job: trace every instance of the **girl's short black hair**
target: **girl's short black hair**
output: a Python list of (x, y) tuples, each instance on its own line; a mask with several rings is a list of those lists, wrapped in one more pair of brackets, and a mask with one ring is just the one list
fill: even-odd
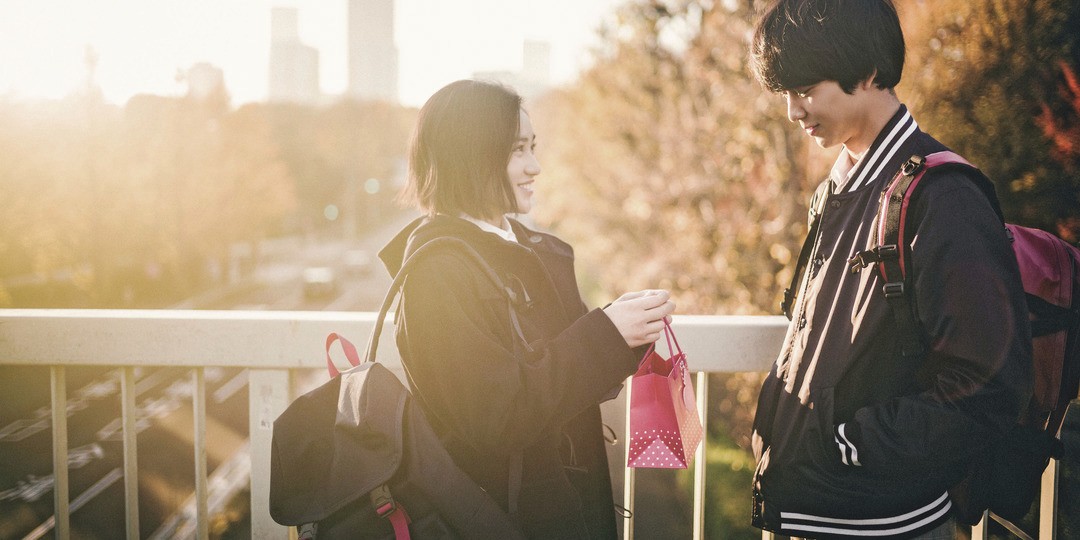
[(904, 40), (896, 10), (891, 0), (778, 0), (771, 5), (756, 26), (751, 46), (750, 63), (754, 74), (761, 83), (771, 91), (778, 92), (812, 85), (825, 80), (836, 81), (845, 92), (852, 93), (858, 83), (873, 77), (873, 83), (880, 89), (891, 89), (900, 82), (905, 54)]
[(459, 80), (445, 86), (433, 94), (420, 109), (409, 149), (408, 178), (402, 197), (426, 213), (465, 214), (478, 219), (491, 219), (516, 210), (516, 200), (509, 184), (507, 168), (514, 145), (518, 137), (522, 99), (516, 92), (500, 84), (473, 80)]

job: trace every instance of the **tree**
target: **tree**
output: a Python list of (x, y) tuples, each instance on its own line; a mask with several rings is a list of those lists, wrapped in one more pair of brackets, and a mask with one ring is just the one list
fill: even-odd
[[(298, 218), (305, 230), (323, 229), (317, 224), (325, 224), (324, 209), (329, 205), (350, 206), (373, 211), (392, 205), (393, 185), (403, 159), (410, 129), (415, 117), (415, 111), (381, 102), (342, 100), (327, 107), (317, 109), (295, 105), (281, 104), (264, 106), (273, 126), (273, 137), (295, 182), (295, 190), (298, 200)], [(368, 194), (364, 183), (372, 177), (380, 182), (379, 193)], [(366, 214), (360, 222), (366, 223)]]
[[(136, 273), (148, 264), (159, 268), (180, 294), (187, 294), (195, 288), (219, 283), (228, 264), (229, 247), (238, 243), (252, 243), (269, 235), (293, 207), (293, 186), (274, 142), (268, 120), (256, 106), (230, 110), (226, 98), (137, 96), (129, 102), (125, 110), (126, 167), (128, 178), (127, 200), (134, 206), (119, 214), (126, 218), (114, 224), (122, 230), (138, 223), (140, 235), (121, 235), (125, 253), (137, 253)], [(112, 260), (125, 260), (119, 254)]]
[(0, 305), (16, 306), (31, 296), (43, 306), (55, 305), (61, 289), (68, 295), (75, 284), (86, 290), (100, 264), (93, 248), (97, 210), (94, 204), (105, 196), (107, 187), (98, 173), (99, 155), (113, 151), (109, 136), (115, 124), (116, 109), (103, 103), (99, 93), (86, 92), (55, 102), (3, 102), (0, 106), (0, 152), (5, 156), (0, 171), (0, 199), (5, 200), (5, 211), (0, 219), (0, 273), (7, 285), (0, 294)]
[(1080, 5), (1072, 0), (991, 0), (972, 2), (957, 0), (905, 0), (897, 6), (906, 30), (909, 53), (901, 92), (929, 132), (979, 166), (994, 182), (1008, 220), (1053, 231), (1074, 242), (1080, 240), (1080, 159), (1075, 142), (1080, 124), (1075, 79), (1078, 63), (1077, 23), (1080, 19)]
[(587, 274), (595, 281), (593, 297), (610, 296), (629, 287), (662, 286), (673, 290), (683, 312), (741, 314), (777, 313), (778, 285), (786, 285), (792, 253), (805, 231), (805, 201), (816, 180), (807, 174), (806, 143), (786, 122), (782, 105), (747, 76), (745, 44), (751, 17), (750, 7), (716, 3), (707, 7), (685, 2), (631, 3), (621, 12), (617, 29), (608, 33), (609, 50), (572, 90), (554, 95), (537, 107), (536, 119), (545, 171), (537, 220), (551, 225), (585, 247), (580, 255)]

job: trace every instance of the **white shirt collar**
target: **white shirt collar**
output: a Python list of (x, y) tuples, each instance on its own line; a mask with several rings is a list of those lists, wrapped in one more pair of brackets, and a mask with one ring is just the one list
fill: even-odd
[(844, 190), (850, 181), (853, 173), (860, 160), (856, 160), (852, 154), (845, 148), (842, 148), (840, 153), (833, 165), (829, 174), (834, 186), (834, 193), (838, 193)]
[(497, 227), (485, 221), (479, 220), (467, 215), (463, 214), (460, 217), (474, 224), (484, 231), (495, 234), (508, 241), (518, 243), (518, 239), (512, 229), (508, 220), (504, 215), (502, 218), (502, 227)]

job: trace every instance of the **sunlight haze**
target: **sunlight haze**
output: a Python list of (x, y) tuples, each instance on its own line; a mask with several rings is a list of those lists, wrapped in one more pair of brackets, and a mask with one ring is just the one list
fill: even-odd
[[(252, 0), (7, 0), (0, 4), (0, 97), (16, 99), (59, 99), (85, 86), (88, 49), (97, 57), (96, 81), (108, 101), (121, 105), (134, 94), (182, 95), (184, 87), (177, 79), (177, 73), (203, 61), (223, 69), (226, 86), (234, 104), (265, 100), (267, 91), (271, 7), (285, 6), (298, 8), (300, 41), (319, 50), (320, 91), (328, 96), (341, 95), (346, 89), (346, 1)], [(404, 105), (419, 105), (442, 84), (483, 71), (514, 71), (521, 68), (523, 39), (545, 41), (551, 43), (551, 79), (556, 85), (572, 80), (580, 69), (589, 65), (589, 49), (597, 42), (596, 30), (613, 12), (620, 0), (526, 2), (522, 0), (397, 0), (395, 8), (395, 38), (399, 55), (399, 97)]]

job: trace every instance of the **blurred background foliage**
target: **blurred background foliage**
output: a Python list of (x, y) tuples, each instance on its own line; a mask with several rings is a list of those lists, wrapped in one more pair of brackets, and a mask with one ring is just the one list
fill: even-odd
[[(599, 301), (629, 287), (660, 286), (672, 288), (687, 313), (775, 314), (782, 289), (790, 278), (790, 266), (804, 234), (807, 196), (825, 175), (839, 149), (819, 149), (787, 119), (782, 97), (764, 92), (748, 73), (746, 51), (754, 17), (765, 1), (674, 1), (627, 3), (615, 24), (603, 30), (605, 38), (598, 62), (576, 84), (529, 104), (541, 141), (543, 173), (536, 220), (570, 238), (578, 249), (585, 280)], [(971, 160), (994, 180), (1008, 220), (1050, 230), (1074, 242), (1080, 239), (1080, 88), (1076, 71), (1080, 65), (1080, 4), (1069, 0), (931, 0), (896, 0), (908, 42), (908, 58), (898, 95), (912, 110), (924, 129)]]
[[(343, 234), (344, 224), (335, 217), (346, 208), (372, 204), (391, 207), (404, 151), (416, 111), (383, 103), (340, 102), (321, 108), (274, 104), (250, 104), (233, 109), (223, 91), (211, 95), (171, 97), (138, 94), (121, 107), (106, 104), (93, 87), (59, 102), (28, 103), (0, 100), (0, 199), (5, 205), (0, 217), (0, 307), (165, 307), (202, 290), (229, 282), (249, 271), (260, 240), (285, 235)], [(365, 193), (365, 180), (380, 179), (384, 186), (377, 194)], [(376, 225), (361, 219), (351, 226)]]
[[(627, 0), (614, 22), (601, 29), (602, 43), (594, 65), (575, 83), (527, 104), (538, 133), (543, 170), (534, 222), (559, 234), (575, 245), (583, 288), (591, 304), (601, 304), (627, 290), (660, 286), (672, 290), (682, 314), (775, 314), (806, 228), (806, 202), (838, 151), (819, 149), (787, 119), (782, 97), (765, 92), (748, 74), (746, 48), (762, 0)], [(324, 107), (260, 104), (231, 108), (228, 96), (137, 96), (121, 107), (107, 105), (92, 87), (61, 102), (29, 103), (0, 99), (0, 307), (161, 307), (225, 279), (236, 269), (235, 249), (269, 237), (341, 232), (325, 215), (328, 206), (355, 203), (364, 178), (398, 178), (415, 110), (386, 104), (342, 101)], [(907, 38), (908, 57), (899, 94), (925, 130), (981, 167), (994, 180), (1008, 220), (1049, 230), (1073, 242), (1080, 240), (1080, 7), (1076, 0), (896, 0)], [(756, 537), (748, 527), (749, 431), (761, 374), (712, 376), (709, 475), (728, 480), (710, 483), (710, 503), (708, 531), (723, 538)], [(1079, 501), (1063, 500), (1063, 514), (1080, 515)], [(384, 188), (374, 204), (391, 206), (393, 190)]]

